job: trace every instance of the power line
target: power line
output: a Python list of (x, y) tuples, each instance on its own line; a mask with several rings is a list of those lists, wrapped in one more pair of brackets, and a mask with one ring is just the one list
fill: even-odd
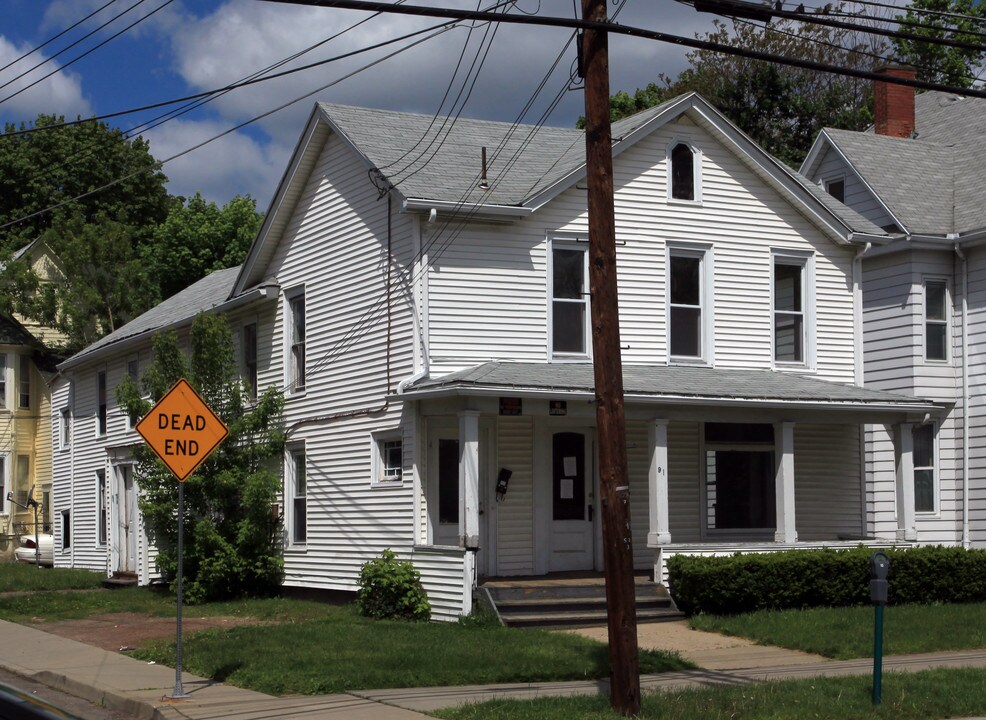
[(898, 11), (903, 10), (924, 15), (946, 17), (956, 19), (971, 20), (981, 24), (986, 23), (986, 18), (963, 14), (926, 9), (920, 9), (880, 2), (873, 0), (848, 0), (853, 4), (865, 6), (880, 7)]
[(45, 41), (12, 60), (2, 67), (0, 67), (0, 73), (34, 53), (40, 50), (93, 17), (103, 10), (118, 0), (110, 0), (103, 5), (55, 35), (49, 38)]

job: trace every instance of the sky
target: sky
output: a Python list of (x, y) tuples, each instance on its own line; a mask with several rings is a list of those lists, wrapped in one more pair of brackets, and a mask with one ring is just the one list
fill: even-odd
[[(316, 100), (429, 114), (460, 108), (463, 117), (515, 121), (533, 96), (535, 100), (523, 121), (533, 123), (559, 98), (546, 123), (572, 127), (583, 110), (583, 92), (567, 82), (576, 57), (569, 30), (536, 26), (482, 25), (452, 29), (432, 37), (428, 33), (280, 78), (237, 89), (154, 127), (147, 127), (168, 108), (115, 118), (107, 122), (125, 131), (139, 130), (156, 158), (164, 161), (226, 132), (224, 136), (164, 164), (171, 194), (189, 196), (197, 192), (222, 205), (237, 195), (251, 195), (265, 211)], [(0, 41), (0, 122), (31, 123), (40, 113), (62, 115), (69, 119), (113, 113), (220, 88), (321, 43), (280, 70), (339, 57), (446, 21), (439, 19), (300, 6), (252, 0), (3, 0)], [(613, 34), (610, 41), (611, 90), (632, 90), (657, 80), (660, 73), (675, 77), (687, 64), (683, 47)], [(616, 19), (621, 23), (689, 37), (712, 28), (712, 17), (674, 0), (626, 0)], [(575, 18), (577, 0), (518, 0), (511, 12)], [(496, 0), (410, 0), (414, 4), (436, 4), (471, 9), (490, 6)], [(386, 57), (418, 40), (424, 41), (392, 57)], [(620, 6), (618, 0), (608, 0), (611, 14)], [(92, 18), (69, 30), (93, 12)], [(534, 95), (547, 75), (542, 92)]]

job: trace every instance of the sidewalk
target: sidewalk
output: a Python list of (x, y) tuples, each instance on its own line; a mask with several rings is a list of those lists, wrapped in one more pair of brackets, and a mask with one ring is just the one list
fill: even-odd
[[(190, 699), (171, 701), (164, 698), (174, 691), (175, 671), (16, 624), (0, 621), (0, 667), (38, 680), (50, 686), (125, 713), (140, 720), (196, 720), (289, 718), (312, 720), (422, 720), (424, 712), (464, 703), (506, 698), (525, 699), (548, 695), (559, 696), (592, 694), (609, 691), (607, 681), (586, 681), (478, 686), (374, 690), (324, 696), (273, 697), (184, 674), (181, 682)], [(694, 643), (687, 653), (697, 663), (702, 653), (719, 667), (640, 677), (644, 691), (716, 684), (745, 684), (758, 681), (816, 676), (859, 675), (871, 673), (873, 660), (832, 661), (816, 657), (775, 648), (764, 648), (762, 653), (752, 652), (748, 644), (704, 632), (692, 637), (687, 627), (669, 631), (666, 623), (641, 627), (641, 646), (675, 637), (677, 642)], [(986, 667), (986, 650), (885, 657), (884, 671), (915, 671), (936, 667)]]

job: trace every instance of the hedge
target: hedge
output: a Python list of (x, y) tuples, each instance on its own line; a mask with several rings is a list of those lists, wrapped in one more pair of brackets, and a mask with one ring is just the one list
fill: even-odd
[[(684, 613), (735, 614), (758, 610), (861, 605), (869, 603), (869, 565), (873, 549), (862, 547), (850, 550), (796, 550), (758, 554), (740, 554), (724, 557), (673, 555), (667, 559), (670, 592), (679, 609)], [(928, 546), (906, 549), (882, 550), (890, 560), (888, 587), (890, 604), (986, 602), (986, 550), (969, 550), (953, 547)]]

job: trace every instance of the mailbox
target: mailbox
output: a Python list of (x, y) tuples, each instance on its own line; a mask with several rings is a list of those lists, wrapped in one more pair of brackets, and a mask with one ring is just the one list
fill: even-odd
[(871, 602), (875, 605), (886, 605), (888, 598), (888, 587), (887, 578), (890, 564), (887, 556), (881, 552), (875, 552), (870, 559), (870, 588)]

